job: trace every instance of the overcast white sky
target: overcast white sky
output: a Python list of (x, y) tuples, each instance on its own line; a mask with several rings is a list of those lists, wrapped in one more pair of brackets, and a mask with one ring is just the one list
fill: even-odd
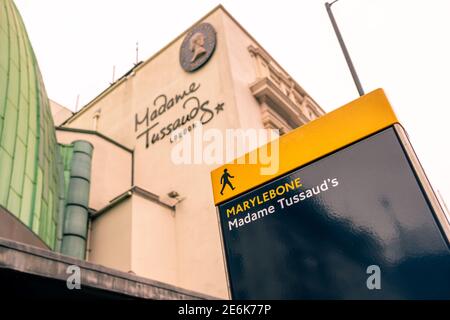
[[(132, 67), (135, 57), (135, 43), (139, 40), (140, 60), (145, 60), (160, 49), (218, 4), (222, 4), (258, 41), (309, 93), (326, 111), (330, 111), (358, 97), (357, 93), (329, 20), (322, 0), (278, 0), (274, 1), (256, 0), (178, 0), (14, 0), (24, 20), (41, 68), (49, 97), (73, 110), (79, 93), (81, 107), (108, 86), (112, 76), (112, 67), (116, 65), (116, 78)], [(450, 0), (341, 0), (333, 5), (334, 12), (366, 93), (380, 87), (384, 88), (401, 121), (406, 129), (422, 163), (435, 188), (440, 191), (448, 206), (450, 205), (450, 123), (450, 104), (449, 100), (450, 84)]]

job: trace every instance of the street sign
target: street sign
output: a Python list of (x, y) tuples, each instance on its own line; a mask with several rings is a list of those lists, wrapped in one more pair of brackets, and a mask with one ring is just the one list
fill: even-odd
[[(449, 225), (415, 156), (404, 132), (397, 120), (382, 90), (377, 90), (280, 138), (280, 167), (277, 173), (267, 177), (257, 176), (251, 178), (250, 172), (256, 173), (258, 165), (230, 163), (212, 172), (213, 187), (220, 223), (231, 297), (237, 299), (427, 299), (450, 298), (450, 272)], [(233, 178), (233, 189), (226, 187), (221, 195), (220, 174), (226, 170)], [(317, 145), (316, 150), (304, 150), (310, 145)], [(258, 182), (252, 188), (251, 181)]]

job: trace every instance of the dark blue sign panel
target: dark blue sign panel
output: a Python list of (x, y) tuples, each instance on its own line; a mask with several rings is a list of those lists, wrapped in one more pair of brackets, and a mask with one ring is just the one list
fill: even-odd
[(448, 244), (410, 164), (393, 127), (385, 130), (236, 198), (219, 206), (219, 212), (232, 297), (238, 299), (424, 299), (450, 298), (450, 252)]

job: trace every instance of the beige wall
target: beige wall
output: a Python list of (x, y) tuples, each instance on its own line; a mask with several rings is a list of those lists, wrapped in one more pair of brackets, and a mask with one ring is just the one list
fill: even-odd
[(132, 254), (132, 269), (136, 274), (167, 283), (175, 285), (179, 285), (179, 281), (177, 273), (177, 248), (175, 226), (175, 211), (135, 194), (132, 199), (133, 206), (132, 221), (132, 246), (131, 250)]
[(177, 254), (175, 228), (175, 214), (174, 210), (132, 192), (122, 201), (97, 215), (91, 224), (90, 237), (88, 247), (88, 261), (128, 272), (174, 285), (179, 285), (177, 274)]
[(98, 264), (117, 269), (126, 272), (132, 271), (131, 261), (132, 249), (132, 238), (131, 234), (132, 228), (132, 199), (128, 198), (110, 210), (105, 214), (100, 216), (92, 221), (89, 240), (88, 255), (89, 261)]
[(56, 130), (58, 143), (69, 144), (76, 140), (85, 140), (90, 142), (94, 147), (91, 171), (91, 183), (89, 205), (93, 210), (99, 210), (109, 204), (110, 201), (127, 190), (131, 187), (132, 159), (132, 153), (127, 151), (100, 137), (94, 134), (89, 134)]

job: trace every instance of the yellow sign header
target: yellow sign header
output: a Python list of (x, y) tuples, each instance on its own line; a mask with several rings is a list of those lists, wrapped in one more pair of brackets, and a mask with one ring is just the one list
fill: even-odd
[[(398, 122), (397, 118), (382, 89), (377, 89), (341, 107), (311, 122), (292, 131), (267, 145), (254, 150), (228, 164), (223, 165), (211, 172), (214, 200), (217, 205), (238, 195), (272, 180), (295, 169), (381, 130)], [(272, 172), (267, 171), (267, 163), (260, 161), (261, 157), (257, 155), (266, 154), (270, 150), (278, 152), (278, 169)], [(278, 142), (278, 151), (270, 146)], [(247, 161), (254, 158), (258, 161)]]

